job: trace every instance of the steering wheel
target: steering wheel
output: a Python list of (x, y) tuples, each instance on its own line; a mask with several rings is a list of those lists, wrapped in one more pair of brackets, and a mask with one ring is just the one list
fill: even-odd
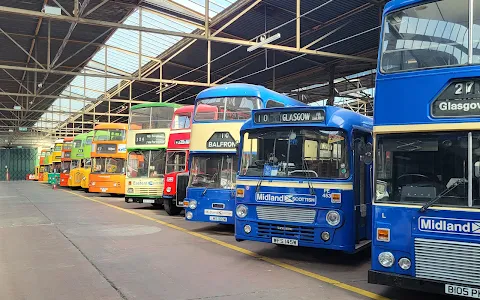
[(417, 177), (425, 179), (428, 181), (437, 181), (435, 180), (431, 180), (433, 179), (428, 176), (423, 174), (417, 174), (411, 173), (413, 174), (407, 173), (409, 174), (404, 174), (399, 176), (397, 179), (397, 181), (399, 181), (404, 178), (409, 177)]
[(308, 176), (311, 177), (318, 177), (318, 176), (317, 172), (316, 172), (312, 170), (295, 170), (290, 172), (289, 173), (289, 174), (302, 173), (306, 175), (308, 174), (306, 173), (312, 173), (315, 175), (313, 176)]

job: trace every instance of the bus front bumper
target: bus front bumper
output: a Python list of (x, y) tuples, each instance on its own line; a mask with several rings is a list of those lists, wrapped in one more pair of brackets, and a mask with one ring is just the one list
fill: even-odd
[(130, 195), (126, 194), (125, 197), (125, 202), (128, 203), (137, 203), (154, 204), (158, 205), (163, 204), (163, 200), (162, 196), (155, 197), (153, 196), (132, 195)]
[(417, 278), (415, 277), (397, 274), (372, 270), (369, 270), (368, 275), (368, 283), (401, 288), (425, 292), (448, 295), (465, 296), (471, 298), (480, 298), (480, 286), (475, 287), (463, 284), (451, 283), (440, 281)]

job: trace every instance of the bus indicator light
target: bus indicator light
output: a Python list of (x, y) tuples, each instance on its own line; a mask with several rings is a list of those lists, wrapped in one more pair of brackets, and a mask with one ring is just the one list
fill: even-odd
[(244, 196), (244, 189), (242, 188), (237, 188), (236, 191), (236, 196), (240, 198), (243, 198)]
[(377, 228), (377, 241), (388, 242), (390, 242), (390, 229), (384, 228)]

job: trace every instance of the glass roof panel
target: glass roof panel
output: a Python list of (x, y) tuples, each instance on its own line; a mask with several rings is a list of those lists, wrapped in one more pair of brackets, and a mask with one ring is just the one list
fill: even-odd
[[(82, 72), (113, 75), (131, 76), (138, 71), (139, 65), (144, 66), (153, 60), (183, 38), (158, 34), (117, 29), (109, 38), (101, 49), (90, 60)], [(120, 83), (122, 79), (76, 76), (62, 92), (58, 99), (54, 101), (50, 110), (57, 111), (66, 111), (66, 113), (59, 114), (45, 113), (33, 127), (54, 128), (66, 120), (73, 113), (79, 112), (94, 99), (101, 97), (104, 93)], [(125, 24), (188, 33), (198, 28), (191, 22), (183, 22), (161, 12), (145, 8), (141, 8), (131, 13), (123, 23)], [(195, 18), (201, 20), (205, 10), (205, 0), (174, 0), (167, 2), (159, 0), (146, 0), (147, 3), (160, 7), (166, 7)], [(209, 11), (210, 18), (215, 16), (229, 6), (233, 4), (238, 0), (210, 0)], [(90, 98), (87, 100), (70, 99), (66, 97)], [(139, 55), (140, 49), (142, 58), (139, 62)]]

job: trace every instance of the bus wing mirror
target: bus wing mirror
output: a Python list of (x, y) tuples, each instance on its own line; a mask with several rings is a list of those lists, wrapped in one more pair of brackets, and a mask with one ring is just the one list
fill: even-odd
[(371, 143), (367, 143), (365, 146), (365, 151), (363, 155), (363, 162), (368, 165), (372, 163), (373, 161), (373, 146)]
[(474, 173), (475, 177), (480, 178), (480, 161), (476, 161), (478, 162), (475, 162), (474, 167)]
[(235, 146), (236, 150), (236, 155), (239, 156), (240, 156), (240, 143), (237, 142)]

